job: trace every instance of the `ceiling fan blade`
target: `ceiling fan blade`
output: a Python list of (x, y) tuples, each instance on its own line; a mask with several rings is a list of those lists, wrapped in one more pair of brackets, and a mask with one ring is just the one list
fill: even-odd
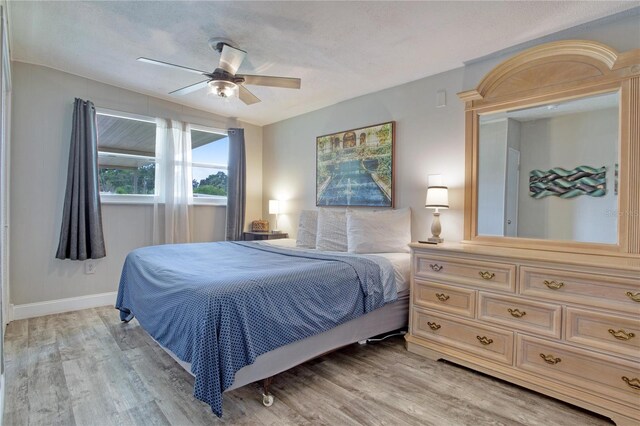
[(203, 81), (184, 87), (171, 92), (168, 94), (183, 95), (184, 95), (201, 89), (206, 87), (208, 82), (209, 82), (209, 79)]
[(166, 62), (151, 59), (143, 57), (136, 58), (138, 61), (167, 67), (179, 69), (194, 73), (201, 75), (207, 74), (207, 71), (198, 70)]
[(279, 77), (270, 76), (252, 75), (236, 75), (236, 77), (240, 77), (244, 78), (244, 82), (245, 84), (285, 88), (296, 89), (300, 89), (301, 85), (301, 79), (297, 78)]
[(244, 60), (246, 52), (239, 49), (234, 48), (226, 44), (223, 44), (221, 54), (219, 67), (233, 75), (235, 75), (238, 69)]
[(245, 87), (241, 84), (239, 86), (238, 84), (239, 91), (238, 96), (239, 94), (239, 99), (243, 102), (248, 105), (254, 104), (260, 102), (261, 100), (252, 93)]

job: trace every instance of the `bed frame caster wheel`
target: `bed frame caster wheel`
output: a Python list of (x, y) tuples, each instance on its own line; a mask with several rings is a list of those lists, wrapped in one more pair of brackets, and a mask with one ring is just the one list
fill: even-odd
[(274, 400), (274, 396), (270, 394), (263, 394), (263, 398), (262, 401), (264, 406), (269, 407), (273, 405)]

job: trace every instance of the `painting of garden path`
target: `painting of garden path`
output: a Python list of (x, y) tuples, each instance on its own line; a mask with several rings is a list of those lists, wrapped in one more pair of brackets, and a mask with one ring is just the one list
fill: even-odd
[(358, 206), (393, 207), (393, 177), (394, 121), (368, 127), (318, 137), (316, 141), (316, 205), (321, 206)]

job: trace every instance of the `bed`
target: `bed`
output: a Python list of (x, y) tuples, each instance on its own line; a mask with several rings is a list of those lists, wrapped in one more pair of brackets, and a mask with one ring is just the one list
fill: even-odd
[[(129, 321), (135, 316), (143, 329), (181, 365), (195, 376), (194, 396), (210, 405), (215, 415), (222, 416), (222, 393), (272, 376), (334, 349), (378, 335), (406, 327), (408, 316), (409, 253), (385, 253), (373, 255), (359, 255), (294, 248), (295, 240), (277, 240), (266, 242), (227, 242), (154, 246), (135, 250), (128, 255), (123, 268), (116, 305), (123, 321)], [(270, 405), (273, 399), (265, 388), (263, 403)]]

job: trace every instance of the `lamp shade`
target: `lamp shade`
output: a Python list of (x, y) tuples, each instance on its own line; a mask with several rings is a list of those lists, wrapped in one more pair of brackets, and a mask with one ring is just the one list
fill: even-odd
[(445, 186), (428, 186), (425, 204), (425, 207), (429, 208), (444, 209), (449, 209), (448, 192), (448, 188)]
[(269, 200), (269, 214), (279, 214), (280, 212), (280, 204), (279, 200)]

